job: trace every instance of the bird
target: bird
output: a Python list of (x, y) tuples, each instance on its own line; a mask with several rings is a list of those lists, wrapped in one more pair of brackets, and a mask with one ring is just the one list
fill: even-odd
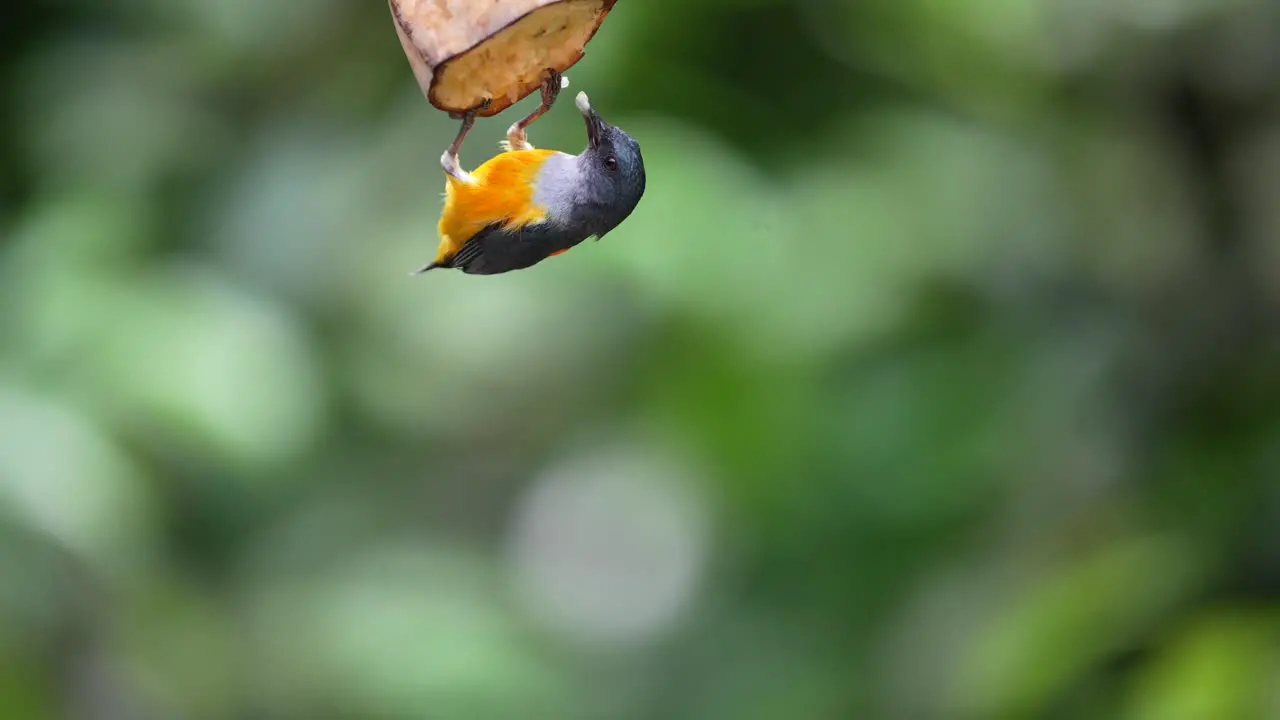
[(561, 75), (549, 70), (542, 88), (542, 105), (529, 117), (512, 125), (502, 145), (503, 151), (470, 172), (461, 169), (456, 153), (474, 120), (474, 110), (465, 121), (456, 139), (440, 160), (446, 177), (445, 203), (438, 227), (440, 239), (434, 260), (411, 273), (417, 275), (436, 269), (456, 269), (468, 275), (495, 275), (528, 268), (548, 258), (563, 253), (591, 237), (600, 240), (630, 216), (644, 195), (647, 178), (639, 143), (625, 131), (606, 122), (592, 106), (586, 92), (579, 92), (574, 101), (586, 124), (587, 145), (579, 155), (532, 147), (525, 131), (528, 124), (551, 108), (562, 85)]

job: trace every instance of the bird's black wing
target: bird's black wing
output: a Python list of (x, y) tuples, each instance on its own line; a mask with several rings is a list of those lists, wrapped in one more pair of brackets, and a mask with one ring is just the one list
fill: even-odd
[(508, 229), (496, 224), (488, 226), (469, 239), (453, 256), (439, 266), (459, 269), (468, 274), (487, 275), (498, 274), (530, 267), (552, 255), (568, 249), (581, 242), (585, 238), (575, 238), (567, 234), (562, 227), (549, 223), (537, 223), (516, 228)]

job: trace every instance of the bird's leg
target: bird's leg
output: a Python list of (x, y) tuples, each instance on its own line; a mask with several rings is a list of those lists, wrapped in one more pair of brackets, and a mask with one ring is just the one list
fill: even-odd
[(504, 150), (529, 150), (534, 148), (528, 141), (526, 131), (527, 127), (551, 109), (562, 88), (568, 86), (568, 80), (558, 71), (549, 67), (541, 87), (541, 103), (539, 107), (523, 119), (515, 123), (508, 129), (505, 140), (502, 144)]
[(470, 173), (462, 169), (459, 162), (458, 154), (467, 135), (473, 127), (478, 113), (489, 105), (490, 101), (486, 99), (479, 107), (460, 115), (450, 114), (455, 119), (462, 119), (462, 124), (456, 137), (441, 158), (441, 164), (445, 173), (460, 181), (469, 183), (472, 179)]

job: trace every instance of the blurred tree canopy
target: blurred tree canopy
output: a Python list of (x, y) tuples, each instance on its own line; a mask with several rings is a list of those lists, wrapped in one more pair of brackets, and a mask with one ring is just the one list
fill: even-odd
[[(460, 719), (1105, 718), (1191, 720), (1280, 717), (1280, 141), (1280, 10), (1264, 0), (701, 0), (619, 3), (569, 78), (643, 145), (650, 185), (636, 214), (608, 238), (510, 276), (405, 275), (433, 252), (443, 179), (436, 160), (456, 125), (421, 98), (382, 3), (40, 0), (5, 7), (0, 37), (0, 718), (403, 718)], [(534, 144), (576, 151), (585, 142), (577, 114), (560, 106), (530, 130)], [(533, 98), (473, 131), (462, 161), (478, 165)]]

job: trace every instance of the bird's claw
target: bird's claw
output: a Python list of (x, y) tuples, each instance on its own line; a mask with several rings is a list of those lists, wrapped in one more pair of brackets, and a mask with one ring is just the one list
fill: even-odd
[(471, 182), (471, 175), (461, 168), (458, 157), (461, 146), (474, 123), (478, 114), (490, 106), (491, 100), (486, 98), (477, 107), (463, 113), (450, 113), (450, 117), (463, 121), (459, 131), (453, 142), (441, 157), (441, 166), (445, 173), (462, 182)]
[(545, 77), (541, 87), (542, 103), (548, 108), (552, 106), (557, 98), (560, 92), (567, 84), (564, 80), (562, 73), (554, 68), (547, 68)]
[(479, 103), (476, 107), (464, 112), (452, 111), (448, 111), (448, 117), (453, 120), (458, 121), (467, 119), (469, 117), (473, 118), (480, 113), (488, 109), (492, 104), (492, 98), (486, 98)]
[(553, 106), (561, 90), (568, 84), (562, 73), (554, 68), (546, 68), (546, 74), (541, 85), (541, 105), (530, 114), (510, 127), (504, 140), (499, 143), (504, 151), (523, 150), (534, 149), (528, 140), (526, 131), (527, 127), (544, 114)]

